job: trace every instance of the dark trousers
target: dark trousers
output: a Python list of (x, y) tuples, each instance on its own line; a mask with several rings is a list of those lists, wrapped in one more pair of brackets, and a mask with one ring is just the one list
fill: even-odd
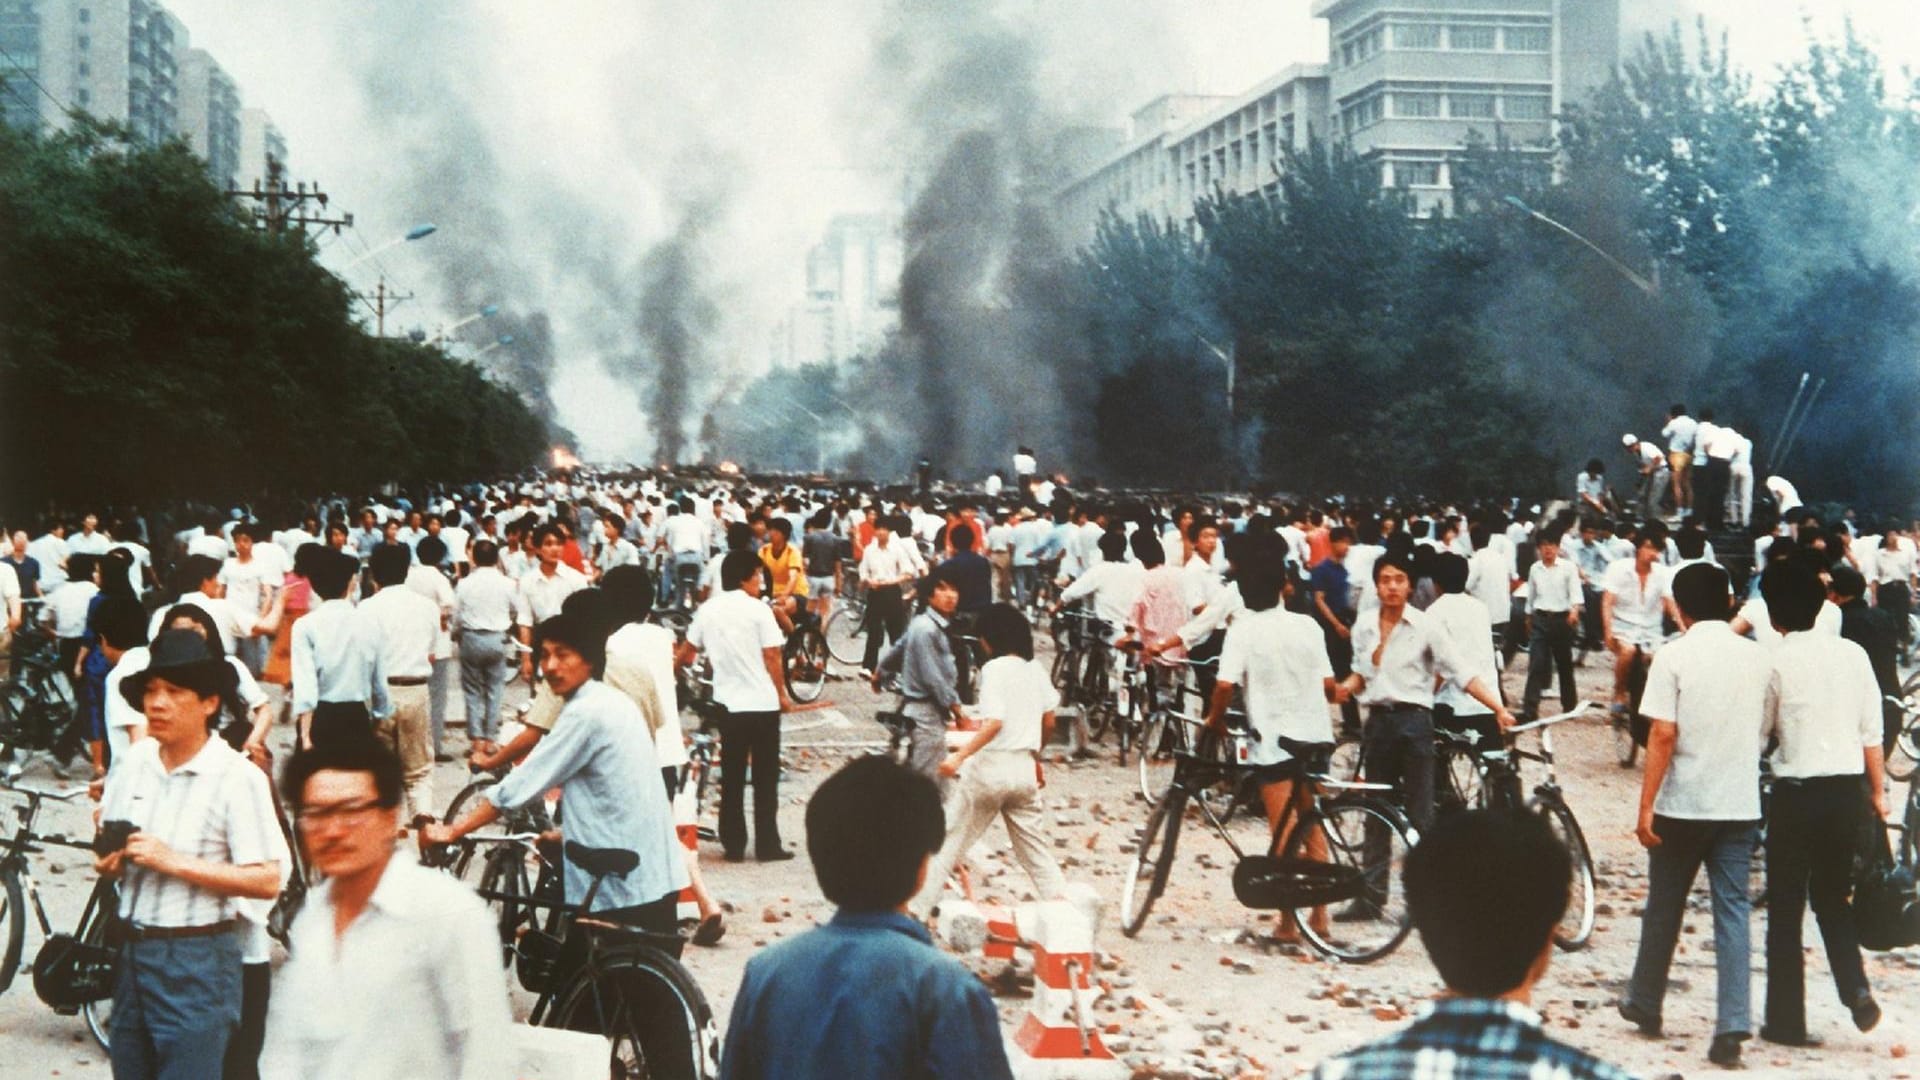
[(782, 848), (777, 825), (780, 741), (780, 714), (776, 712), (727, 712), (720, 718), (721, 748), (721, 801), (719, 831), (723, 847), (728, 855), (744, 855), (747, 842), (744, 799), (748, 768), (752, 767), (754, 791), (754, 839), (759, 853), (770, 853)]
[[(671, 892), (651, 902), (627, 907), (601, 910), (594, 913), (595, 917), (661, 935), (679, 937), (678, 918), (678, 892)], [(681, 952), (681, 946), (663, 941), (654, 943), (677, 958)]]
[[(1225, 630), (1218, 630), (1190, 650), (1187, 655), (1189, 660), (1202, 665), (1192, 668), (1203, 711), (1211, 701), (1217, 673), (1217, 665), (1204, 662), (1216, 659), (1220, 655), (1224, 642)], [(1180, 702), (1176, 700), (1172, 703), (1176, 709), (1180, 707)]]
[(1602, 616), (1603, 590), (1583, 586), (1585, 601), (1581, 617), (1583, 637), (1583, 648), (1590, 650), (1604, 650), (1604, 626)]
[[(1322, 626), (1328, 656), (1336, 678), (1343, 680), (1352, 673), (1352, 662), (1353, 652), (1350, 638), (1342, 636)], [(1362, 728), (1358, 703), (1350, 698), (1341, 704), (1341, 736), (1352, 736), (1358, 734)]]
[(1864, 819), (1866, 798), (1859, 774), (1796, 780), (1784, 778), (1777, 780), (1770, 799), (1766, 856), (1768, 907), (1766, 938), (1767, 970), (1765, 1025), (1770, 1032), (1793, 1038), (1805, 1033), (1805, 997), (1802, 928), (1805, 909), (1810, 905), (1817, 921), (1840, 1001), (1847, 1006), (1869, 991), (1850, 898), (1853, 859)]
[[(1435, 803), (1435, 736), (1432, 712), (1428, 708), (1413, 706), (1374, 706), (1368, 714), (1363, 747), (1365, 778), (1368, 782), (1392, 784), (1397, 787), (1408, 818), (1415, 829), (1424, 833), (1433, 823)], [(1375, 867), (1387, 865), (1389, 836), (1385, 827), (1368, 822), (1364, 844), (1366, 865)], [(1366, 898), (1376, 905), (1385, 905), (1391, 888), (1390, 880), (1369, 881)]]
[(1725, 502), (1731, 483), (1731, 459), (1705, 457), (1698, 472), (1694, 502), (1695, 513), (1707, 529), (1719, 529), (1725, 521)]
[(1539, 611), (1532, 615), (1529, 645), (1529, 666), (1523, 701), (1524, 714), (1530, 717), (1537, 715), (1540, 700), (1555, 668), (1559, 673), (1562, 709), (1570, 712), (1577, 699), (1573, 660), (1574, 628), (1567, 623), (1567, 613)]
[(373, 729), (370, 713), (364, 704), (357, 702), (323, 702), (316, 703), (310, 723), (309, 731), (313, 746), (330, 745), (338, 741), (363, 739), (371, 735)]
[(258, 1059), (263, 1045), (271, 990), (271, 965), (265, 962), (244, 964), (242, 970), (242, 999), (240, 1023), (228, 1045), (223, 1068), (223, 1080), (258, 1080)]
[(899, 586), (870, 588), (867, 595), (866, 630), (867, 638), (862, 666), (865, 671), (877, 670), (884, 634), (886, 641), (898, 641), (903, 635), (908, 623), (908, 614)]

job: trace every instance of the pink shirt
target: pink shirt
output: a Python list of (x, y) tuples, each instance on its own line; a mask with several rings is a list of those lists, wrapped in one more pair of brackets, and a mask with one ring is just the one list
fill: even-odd
[[(1163, 564), (1145, 573), (1142, 579), (1140, 591), (1130, 610), (1128, 622), (1140, 640), (1151, 643), (1175, 636), (1191, 615), (1186, 600), (1184, 572), (1170, 564)], [(1175, 646), (1162, 653), (1159, 662), (1168, 665), (1185, 658), (1185, 647)]]

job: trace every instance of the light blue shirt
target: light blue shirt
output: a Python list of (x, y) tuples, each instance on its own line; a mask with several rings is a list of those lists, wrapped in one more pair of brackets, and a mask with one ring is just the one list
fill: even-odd
[(291, 642), (292, 712), (296, 716), (312, 711), (319, 702), (355, 702), (366, 704), (372, 717), (383, 718), (391, 714), (379, 623), (344, 598), (324, 601), (293, 625)]
[[(551, 732), (540, 741), (525, 760), (483, 796), (501, 810), (519, 809), (557, 786), (562, 790), (563, 831), (567, 840), (590, 847), (624, 849), (639, 853), (639, 866), (623, 877), (609, 877), (603, 881), (593, 903), (593, 911), (639, 906), (677, 892), (689, 883), (684, 851), (676, 838), (671, 810), (649, 730), (637, 706), (626, 695), (597, 680), (589, 680), (569, 696)], [(570, 862), (565, 866), (565, 891), (568, 902), (580, 903), (592, 883), (591, 876)]]

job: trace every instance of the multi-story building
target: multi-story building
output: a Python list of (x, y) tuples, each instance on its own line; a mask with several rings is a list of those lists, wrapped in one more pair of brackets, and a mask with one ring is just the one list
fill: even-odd
[(840, 215), (831, 220), (824, 240), (809, 251), (806, 267), (807, 300), (792, 306), (775, 330), (770, 345), (773, 362), (779, 366), (834, 362), (851, 358), (882, 339), (898, 320), (897, 289), (903, 258), (898, 222), (881, 215)]
[(210, 54), (199, 48), (187, 52), (180, 70), (178, 108), (179, 129), (193, 148), (207, 163), (209, 172), (217, 183), (229, 187), (237, 182), (241, 169), (241, 150), (242, 134), (240, 96), (237, 86)]
[(1103, 209), (1129, 217), (1145, 213), (1177, 223), (1191, 221), (1195, 201), (1216, 190), (1235, 195), (1273, 187), (1287, 147), (1301, 149), (1313, 139), (1344, 143), (1353, 153), (1379, 164), (1382, 186), (1407, 190), (1418, 213), (1444, 212), (1451, 207), (1452, 166), (1475, 133), (1551, 159), (1554, 120), (1564, 105), (1606, 84), (1618, 66), (1620, 0), (1317, 0), (1312, 12), (1329, 26), (1329, 63), (1289, 67), (1237, 98), (1168, 98), (1201, 105), (1201, 113), (1143, 133), (1141, 113), (1134, 117), (1134, 140), (1057, 191), (1056, 208), (1065, 237), (1084, 243)]
[(155, 143), (182, 135), (207, 162), (210, 175), (223, 186), (264, 174), (264, 155), (271, 146), (284, 161), (285, 144), (263, 119), (255, 156), (247, 157), (238, 85), (208, 52), (189, 48), (189, 30), (156, 0), (0, 0), (0, 81), (0, 121), (19, 127), (58, 129), (68, 126), (70, 109), (126, 124), (138, 138)]
[(269, 161), (277, 162), (284, 168), (288, 163), (288, 147), (285, 139), (264, 109), (248, 108), (240, 112), (239, 167), (236, 175), (240, 186), (249, 188), (255, 180), (265, 181), (270, 174)]

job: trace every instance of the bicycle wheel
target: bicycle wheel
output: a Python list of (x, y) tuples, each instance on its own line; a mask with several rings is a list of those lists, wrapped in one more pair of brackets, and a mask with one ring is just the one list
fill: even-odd
[(4, 923), (5, 940), (4, 951), (0, 953), (0, 992), (4, 992), (10, 985), (20, 966), (28, 914), (24, 901), (23, 890), (17, 874), (7, 871), (0, 894), (0, 923)]
[[(113, 1010), (113, 996), (109, 996), (85, 1003), (81, 1008), (82, 1019), (90, 1035), (102, 1051), (110, 1051), (111, 1018)], [(107, 911), (97, 909), (94, 918), (82, 936), (83, 942), (89, 945), (105, 947), (106, 943)], [(117, 892), (110, 890), (104, 898), (108, 903), (117, 905)]]
[(1563, 950), (1574, 951), (1583, 948), (1590, 939), (1595, 923), (1595, 884), (1592, 860), (1582, 832), (1570, 809), (1560, 799), (1537, 796), (1529, 802), (1529, 809), (1542, 815), (1554, 833), (1566, 847), (1571, 858), (1568, 907), (1554, 933), (1554, 943)]
[(1333, 779), (1354, 783), (1360, 779), (1363, 763), (1363, 742), (1356, 736), (1343, 736), (1338, 739), (1329, 757), (1327, 775)]
[(795, 702), (810, 703), (819, 699), (826, 683), (828, 656), (826, 640), (820, 630), (810, 625), (799, 629), (783, 651), (785, 679), (789, 694)]
[(1324, 837), (1327, 862), (1355, 881), (1357, 895), (1337, 910), (1307, 909), (1293, 912), (1307, 943), (1326, 956), (1348, 962), (1364, 964), (1394, 951), (1407, 936), (1412, 926), (1401, 883), (1404, 861), (1417, 837), (1397, 808), (1366, 798), (1339, 798), (1324, 801), (1303, 817), (1297, 829), (1306, 830), (1300, 842), (1306, 843), (1316, 829)]
[(1080, 653), (1069, 643), (1056, 639), (1056, 649), (1051, 669), (1052, 684), (1061, 694), (1064, 704), (1073, 704), (1077, 692), (1079, 679)]
[(526, 852), (515, 844), (500, 844), (486, 856), (479, 884), (480, 891), (491, 894), (483, 899), (495, 912), (496, 924), (502, 945), (504, 963), (511, 965), (522, 926), (533, 924), (535, 910), (520, 899), (532, 895), (533, 886), (526, 863)]
[(1140, 835), (1133, 870), (1125, 879), (1121, 901), (1122, 932), (1129, 938), (1135, 937), (1144, 925), (1154, 903), (1165, 889), (1173, 861), (1186, 800), (1184, 793), (1171, 789), (1153, 809)]
[(1444, 744), (1440, 750), (1442, 764), (1440, 773), (1441, 787), (1437, 794), (1437, 809), (1448, 811), (1472, 809), (1483, 804), (1483, 788), (1479, 767), (1471, 750), (1463, 746)]
[(29, 695), (25, 687), (13, 682), (0, 688), (0, 761), (11, 757), (16, 749), (33, 749), (28, 742), (27, 718)]
[(1885, 756), (1885, 769), (1888, 777), (1897, 782), (1909, 782), (1920, 762), (1920, 719), (1903, 714), (1901, 730), (1896, 734), (1891, 752)]
[(610, 1076), (620, 1080), (691, 1078), (705, 1080), (718, 1074), (718, 1034), (710, 1006), (692, 976), (675, 959), (650, 946), (630, 945), (609, 949), (579, 973), (558, 997), (558, 1005), (546, 1021), (549, 1027), (604, 1035), (609, 1040)]
[[(498, 782), (498, 778), (491, 775), (482, 775), (462, 788), (455, 796), (442, 818), (444, 822), (458, 822), (479, 801), (483, 792)], [(464, 880), (470, 880), (469, 875), (476, 862), (475, 855), (477, 848), (470, 845), (461, 847), (449, 869), (454, 877)]]
[(1140, 791), (1143, 799), (1150, 804), (1156, 801), (1168, 790), (1175, 772), (1174, 751), (1186, 749), (1186, 725), (1163, 710), (1156, 710), (1142, 723), (1136, 755)]
[(863, 612), (856, 612), (849, 606), (836, 605), (825, 625), (825, 636), (828, 650), (833, 659), (844, 665), (855, 666), (864, 662), (867, 639), (867, 629)]
[(1110, 680), (1106, 655), (1100, 651), (1088, 654), (1083, 667), (1082, 690), (1080, 697), (1090, 740), (1097, 742), (1102, 741), (1114, 718), (1109, 691)]

